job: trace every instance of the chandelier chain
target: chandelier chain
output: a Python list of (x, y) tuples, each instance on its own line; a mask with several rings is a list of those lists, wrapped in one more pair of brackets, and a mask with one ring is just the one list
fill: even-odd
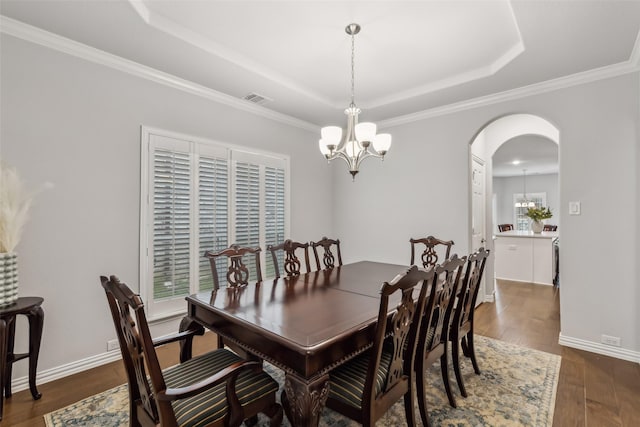
[(355, 34), (352, 34), (351, 37), (351, 105), (355, 107), (355, 50)]

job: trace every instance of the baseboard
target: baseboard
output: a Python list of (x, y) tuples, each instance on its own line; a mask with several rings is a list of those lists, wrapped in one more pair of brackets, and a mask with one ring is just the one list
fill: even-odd
[(485, 296), (483, 302), (486, 302), (491, 303), (495, 302), (495, 291), (490, 294), (485, 294)]
[[(42, 371), (38, 371), (36, 375), (36, 385), (43, 384), (94, 368), (116, 361), (122, 361), (122, 355), (119, 348), (96, 355), (49, 369)], [(28, 376), (12, 379), (12, 392), (18, 392), (29, 388), (28, 381)], [(204, 333), (211, 333), (208, 329)]]
[(622, 348), (613, 347), (600, 343), (594, 342), (572, 337), (564, 336), (560, 332), (559, 343), (561, 345), (612, 357), (619, 359), (626, 360), (631, 362), (640, 363), (640, 352)]
[[(36, 381), (36, 385), (47, 383), (56, 380), (100, 366), (117, 360), (121, 360), (122, 356), (120, 350), (116, 350), (110, 351), (46, 370), (37, 372)], [(28, 376), (23, 376), (12, 381), (12, 392), (18, 392), (29, 388), (28, 380)]]

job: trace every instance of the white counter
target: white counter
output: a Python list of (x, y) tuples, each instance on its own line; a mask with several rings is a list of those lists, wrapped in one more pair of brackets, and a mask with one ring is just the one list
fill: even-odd
[(535, 233), (528, 231), (509, 231), (496, 234), (494, 238), (495, 262), (495, 278), (549, 285), (553, 285), (553, 279), (555, 275), (554, 250), (553, 245), (554, 241), (558, 236), (558, 232), (549, 232)]
[(559, 236), (558, 232), (548, 232), (534, 233), (531, 231), (517, 231), (513, 230), (509, 231), (497, 233), (495, 237), (523, 237), (534, 238), (551, 239), (556, 238)]

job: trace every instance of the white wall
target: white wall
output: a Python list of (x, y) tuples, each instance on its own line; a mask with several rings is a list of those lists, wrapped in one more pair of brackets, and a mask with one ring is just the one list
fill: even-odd
[[(605, 80), (386, 128), (393, 135), (394, 143), (383, 165), (369, 160), (353, 185), (343, 167), (334, 171), (335, 199), (335, 230), (349, 248), (344, 251), (349, 260), (364, 258), (407, 263), (409, 259), (409, 237), (431, 235), (455, 240), (457, 253), (469, 252), (469, 144), (480, 129), (495, 118), (514, 113), (527, 112), (547, 119), (559, 128), (560, 200), (555, 210), (562, 232), (561, 269), (561, 325), (564, 342), (603, 351), (600, 341), (601, 333), (621, 337), (622, 349), (610, 349), (633, 360), (640, 360), (640, 326), (637, 320), (638, 304), (638, 203), (638, 161), (639, 91), (638, 72)], [(582, 216), (568, 216), (568, 201), (582, 201)], [(602, 246), (616, 249), (614, 260), (602, 255)]]
[[(98, 275), (115, 274), (137, 289), (139, 254), (140, 150), (140, 124), (225, 142), (289, 154), (291, 158), (292, 239), (311, 240), (332, 232), (331, 174), (317, 148), (317, 134), (263, 118), (2, 34), (1, 113), (2, 161), (16, 168), (32, 189), (48, 181), (56, 186), (38, 195), (19, 248), (20, 296), (37, 295), (44, 297), (45, 324), (38, 370), (43, 371), (104, 353), (107, 341), (116, 337)], [(177, 330), (176, 321), (156, 327), (159, 334)], [(16, 364), (14, 379), (26, 375), (26, 363)], [(19, 330), (16, 345), (26, 349), (26, 333)]]
[[(513, 194), (522, 194), (523, 190), (523, 176), (515, 177), (493, 177), (493, 192), (497, 198), (497, 222), (493, 228), (493, 233), (497, 232), (497, 224), (510, 223), (515, 223)], [(545, 223), (558, 225), (559, 213), (559, 193), (558, 174), (542, 174), (540, 175), (527, 175), (526, 180), (526, 184), (527, 194), (538, 193), (546, 193), (546, 206), (551, 208), (553, 214), (552, 218), (544, 221)]]

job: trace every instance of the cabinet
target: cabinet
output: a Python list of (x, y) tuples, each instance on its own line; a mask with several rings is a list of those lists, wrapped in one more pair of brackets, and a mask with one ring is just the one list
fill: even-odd
[(494, 242), (495, 256), (495, 278), (549, 285), (553, 285), (554, 281), (556, 265), (554, 261), (554, 242), (558, 237), (558, 232), (549, 232), (537, 233), (518, 231), (510, 231), (496, 234)]

